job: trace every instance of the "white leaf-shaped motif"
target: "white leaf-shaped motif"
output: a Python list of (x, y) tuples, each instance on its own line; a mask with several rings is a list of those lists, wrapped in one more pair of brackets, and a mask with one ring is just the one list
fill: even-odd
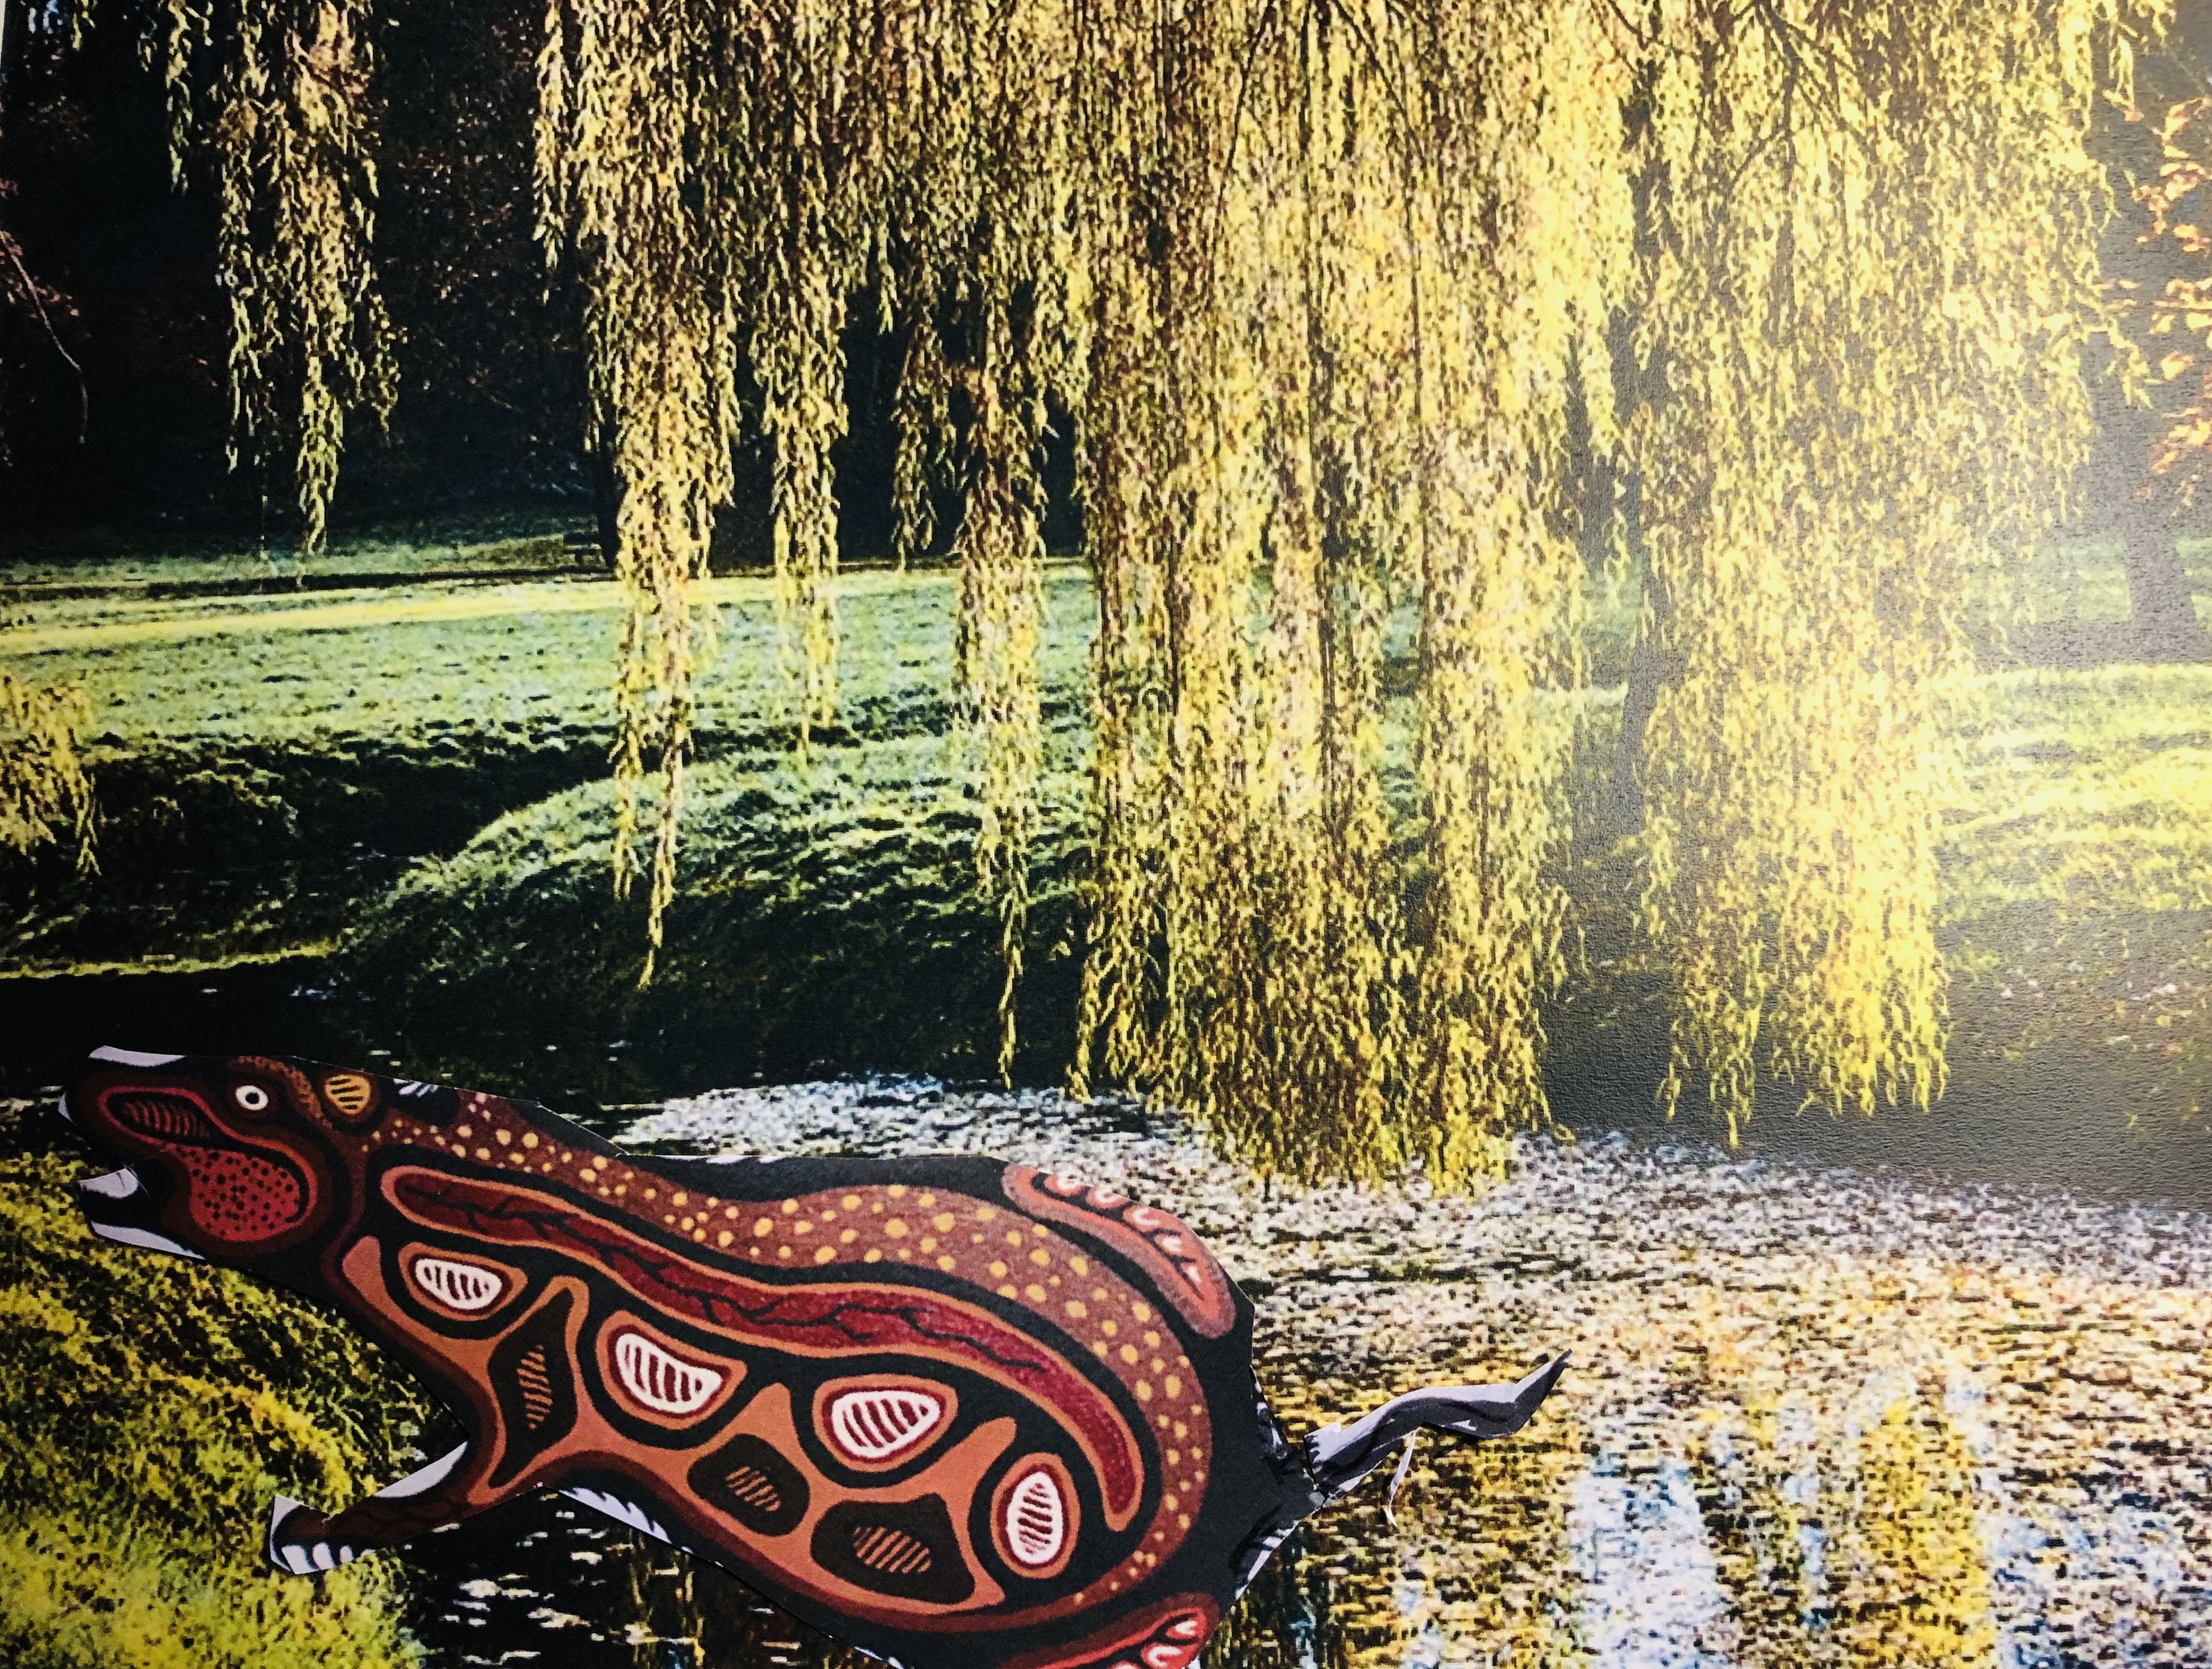
[(727, 1377), (720, 1370), (683, 1361), (637, 1332), (625, 1332), (617, 1338), (613, 1353), (617, 1370), (624, 1389), (642, 1405), (657, 1412), (672, 1415), (693, 1414), (707, 1405), (720, 1390)]
[(416, 1285), (431, 1298), (450, 1308), (470, 1314), (486, 1309), (498, 1302), (504, 1291), (507, 1281), (495, 1271), (459, 1260), (424, 1256), (415, 1259), (410, 1271)]
[(1067, 1512), (1059, 1484), (1050, 1471), (1041, 1466), (1019, 1480), (1006, 1497), (1003, 1529), (1007, 1550), (1018, 1563), (1031, 1569), (1050, 1565), (1059, 1557), (1066, 1537)]
[(830, 1432), (837, 1447), (850, 1458), (869, 1464), (878, 1464), (921, 1444), (945, 1418), (945, 1405), (943, 1400), (919, 1389), (902, 1387), (877, 1387), (850, 1391), (834, 1399), (829, 1411)]

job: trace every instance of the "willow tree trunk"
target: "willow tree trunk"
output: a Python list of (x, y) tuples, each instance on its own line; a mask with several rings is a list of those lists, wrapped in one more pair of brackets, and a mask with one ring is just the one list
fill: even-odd
[(1642, 548), (1639, 496), (1632, 482), (1625, 508), (1645, 602), (1627, 666), (1620, 737), (1614, 762), (1612, 804), (1617, 834), (1628, 835), (1641, 831), (1644, 822), (1645, 737), (1663, 685), (1671, 670), (1662, 646), (1671, 637), (1672, 610), (1665, 592), (1655, 583), (1648, 555)]
[(2136, 651), (2143, 659), (2161, 662), (2197, 662), (2212, 660), (2212, 638), (2196, 616), (2192, 585), (2180, 559), (2172, 524), (2160, 507), (2130, 502), (2121, 519), (2122, 556), (2129, 588)]
[(1644, 820), (1644, 746), (1645, 731), (1656, 705), (1662, 664), (1659, 652), (1645, 635), (1640, 634), (1631, 651), (1613, 783), (1613, 807), (1618, 832), (1626, 835), (1641, 828)]

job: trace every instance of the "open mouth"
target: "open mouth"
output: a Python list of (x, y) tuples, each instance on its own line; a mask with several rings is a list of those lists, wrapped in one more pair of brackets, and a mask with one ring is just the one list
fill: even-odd
[(127, 1165), (115, 1170), (82, 1180), (76, 1184), (82, 1205), (94, 1233), (117, 1242), (199, 1260), (201, 1255), (155, 1229), (155, 1204), (135, 1168)]
[(135, 1168), (125, 1166), (114, 1171), (81, 1180), (77, 1185), (81, 1191), (105, 1200), (120, 1201), (143, 1191), (143, 1185)]
[(108, 1098), (108, 1110), (120, 1126), (137, 1134), (161, 1142), (211, 1144), (220, 1138), (220, 1133), (197, 1104), (185, 1097), (154, 1092), (118, 1092)]

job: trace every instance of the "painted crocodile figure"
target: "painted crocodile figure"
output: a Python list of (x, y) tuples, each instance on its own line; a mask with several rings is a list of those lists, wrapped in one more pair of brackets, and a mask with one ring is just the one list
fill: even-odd
[(468, 1440), (405, 1479), (330, 1514), (278, 1496), (269, 1523), (268, 1555), (282, 1571), (307, 1575), (547, 1488), (720, 1565), (817, 1628), (912, 1669), (1186, 1669), (1223, 1613), (1298, 1521), (1352, 1488), (1421, 1428), (1485, 1438), (1517, 1430), (1553, 1387), (1564, 1356), (1515, 1385), (1430, 1388), (1291, 1443), (1269, 1410), (1251, 1371), (1252, 1308), (1200, 1240), (1175, 1217), (1103, 1187), (976, 1156), (708, 1162), (633, 1155), (536, 1104), (293, 1059), (150, 1055), (100, 1048), (70, 1087), (63, 1110), (123, 1168), (78, 1185), (93, 1228), (109, 1239), (234, 1267), (336, 1308), (411, 1365), (452, 1410)]

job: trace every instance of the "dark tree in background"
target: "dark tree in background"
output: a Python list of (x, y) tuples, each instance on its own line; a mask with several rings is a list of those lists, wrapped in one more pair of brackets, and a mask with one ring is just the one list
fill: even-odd
[(393, 509), (495, 498), (590, 498), (593, 487), (585, 436), (585, 390), (574, 289), (567, 276), (551, 272), (533, 233), (531, 128), (536, 96), (532, 62), (542, 21), (538, 8), (506, 0), (456, 5), (449, 0), (399, 0), (381, 8), (380, 215), (377, 250), (381, 283), (398, 329), (401, 386), (386, 452), (349, 463)]
[[(203, 160), (187, 155), (182, 179), (173, 178), (162, 80), (143, 51), (159, 19), (139, 0), (88, 10), (81, 35), (43, 11), (29, 27), (18, 0), (3, 0), (10, 24), (0, 84), (0, 387), (9, 449), (0, 458), (0, 501), (13, 527), (131, 525), (292, 540), (298, 526), (282, 444), (230, 468), (225, 297), (216, 265), (215, 212)], [(376, 9), (374, 264), (392, 323), (398, 394), (387, 426), (357, 414), (349, 432), (335, 513), (353, 523), (538, 506), (565, 507), (611, 546), (615, 489), (605, 452), (591, 435), (574, 268), (551, 268), (534, 228), (532, 133), (542, 8), (516, 0), (392, 0)], [(895, 390), (903, 343), (878, 335), (873, 309), (857, 306), (846, 340), (850, 431), (836, 447), (847, 557), (880, 558), (890, 549)], [(769, 560), (771, 448), (755, 434), (739, 444), (737, 496), (716, 522), (717, 566)], [(1055, 544), (1073, 543), (1072, 459), (1063, 423), (1048, 459)], [(949, 497), (938, 519), (944, 546), (957, 510)]]
[(223, 457), (228, 408), (221, 377), (226, 344), (213, 260), (213, 215), (205, 202), (172, 186), (161, 87), (141, 62), (136, 31), (105, 18), (71, 48), (66, 28), (30, 28), (21, 9), (12, 8), (10, 38), (0, 70), (0, 211), (20, 247), (9, 258), (56, 298), (40, 314), (10, 307), (6, 339), (8, 464), (0, 472), (0, 493), (12, 521), (75, 521), (173, 515), (189, 508), (239, 517), (252, 501), (252, 483), (228, 481)]
[[(66, 21), (30, 29), (10, 0), (13, 39), (0, 71), (0, 220), (20, 243), (24, 268), (61, 299), (46, 324), (11, 306), (7, 321), (10, 458), (0, 469), (0, 495), (15, 525), (149, 523), (290, 537), (296, 522), (281, 446), (230, 469), (225, 297), (216, 264), (215, 210), (199, 158), (187, 152), (181, 179), (173, 179), (165, 91), (141, 52), (154, 19), (133, 3), (93, 9), (73, 40)], [(380, 9), (375, 264), (392, 316), (401, 387), (388, 430), (357, 416), (348, 435), (339, 510), (356, 521), (547, 501), (589, 507), (592, 490), (574, 289), (549, 270), (533, 235), (531, 161), (535, 11), (504, 0), (462, 5), (398, 0)]]
[(2176, 541), (2212, 531), (2212, 501), (2198, 492), (2196, 470), (2182, 467), (2172, 437), (2190, 429), (2191, 404), (2203, 404), (2207, 355), (2186, 352), (2203, 331), (2175, 332), (2187, 314), (2169, 301), (2203, 283), (2212, 248), (2188, 222), (2204, 209), (2174, 213), (2194, 187), (2179, 171), (2189, 164), (2190, 125), (2179, 114), (2212, 88), (2212, 5), (2195, 0), (2179, 6), (2160, 48), (2138, 56), (2132, 106), (2112, 100), (2100, 112), (2093, 139), (2111, 174), (2118, 209), (2105, 236), (2100, 260), (2114, 298), (2122, 303), (2120, 363), (2097, 386), (2098, 442), (2083, 484), (2087, 525), (2108, 528), (2118, 537), (2131, 606), (2129, 658), (2162, 662), (2212, 659), (2212, 639), (2197, 619), (2192, 586)]

